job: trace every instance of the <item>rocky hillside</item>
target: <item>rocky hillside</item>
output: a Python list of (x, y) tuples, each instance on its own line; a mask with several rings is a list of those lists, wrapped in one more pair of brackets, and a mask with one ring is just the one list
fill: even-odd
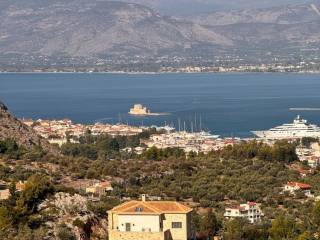
[(221, 25), (226, 25), (244, 23), (261, 23), (284, 24), (295, 24), (311, 22), (320, 20), (320, 9), (317, 5), (313, 4), (307, 4), (303, 5), (292, 5), (281, 7), (275, 7), (263, 9), (254, 9), (240, 10), (228, 11), (216, 12), (200, 14), (187, 18), (198, 24), (214, 26)]
[[(184, 56), (188, 54), (193, 57), (214, 54), (221, 50), (233, 52), (234, 50), (257, 51), (275, 50), (284, 44), (292, 49), (310, 48), (309, 43), (316, 45), (320, 42), (320, 16), (315, 5), (280, 7), (269, 9), (236, 11), (215, 13), (182, 19), (162, 16), (158, 12), (139, 4), (102, 0), (71, 0), (67, 1), (59, 0), (32, 0), (24, 1), (13, 0), (0, 2), (0, 57), (7, 60), (9, 55), (25, 57), (21, 59), (33, 59), (29, 56), (78, 57), (88, 58), (93, 57), (103, 58), (108, 57), (145, 57), (162, 56), (170, 54), (177, 56)], [(269, 41), (266, 46), (265, 40)]]
[(297, 4), (312, 2), (311, 0), (276, 0), (265, 0), (261, 1), (257, 0), (204, 0), (159, 0), (122, 0), (125, 2), (133, 2), (152, 7), (152, 8), (156, 9), (162, 13), (168, 15), (175, 15), (179, 16), (189, 14), (195, 14), (212, 11), (218, 11), (234, 9), (234, 10), (239, 9), (265, 8), (279, 6), (284, 6), (290, 4)]
[(141, 5), (116, 2), (94, 0), (90, 1), (77, 0), (63, 1), (53, 0), (55, 1), (42, 1), (40, 5), (31, 0), (28, 4), (13, 3), (4, 6), (0, 14), (0, 54), (40, 54), (44, 55), (95, 56), (131, 54), (156, 54), (160, 51), (189, 48), (193, 44), (204, 42), (228, 47), (232, 42), (218, 34), (197, 24), (182, 22), (161, 16), (156, 12)]
[(0, 140), (5, 140), (3, 139), (11, 138), (15, 140), (19, 144), (17, 145), (23, 146), (28, 149), (32, 149), (35, 146), (40, 144), (44, 150), (54, 154), (58, 153), (57, 149), (56, 149), (45, 140), (37, 135), (32, 129), (22, 123), (10, 113), (5, 105), (0, 101)]

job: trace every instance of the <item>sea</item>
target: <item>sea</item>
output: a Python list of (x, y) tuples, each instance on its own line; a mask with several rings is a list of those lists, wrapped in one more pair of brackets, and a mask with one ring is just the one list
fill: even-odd
[[(112, 124), (121, 123), (140, 126), (162, 126), (167, 124), (182, 129), (197, 131), (203, 130), (225, 137), (252, 137), (251, 130), (264, 130), (285, 123), (291, 122), (297, 114), (315, 124), (320, 125), (320, 75), (314, 74), (249, 73), (218, 74), (214, 73), (184, 74), (129, 74), (85, 73), (1, 73), (0, 78), (0, 101), (4, 102), (13, 114), (20, 118), (45, 119), (63, 119), (67, 118), (77, 123), (91, 124), (99, 122)], [(129, 110), (136, 102), (145, 105), (154, 113), (168, 113), (161, 116), (133, 117), (127, 114)]]

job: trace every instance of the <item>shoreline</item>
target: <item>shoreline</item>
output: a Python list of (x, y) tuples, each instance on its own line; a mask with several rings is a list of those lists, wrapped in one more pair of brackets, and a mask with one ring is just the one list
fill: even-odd
[(136, 117), (141, 117), (156, 116), (167, 116), (172, 114), (169, 113), (151, 113), (141, 114), (137, 114), (127, 113), (131, 116)]
[(0, 72), (0, 75), (19, 74), (89, 74), (104, 74), (125, 75), (156, 75), (171, 74), (175, 75), (176, 74), (188, 74), (186, 75), (193, 74), (193, 75), (200, 74), (219, 74), (223, 75), (228, 74), (302, 74), (319, 75), (320, 71), (318, 72), (312, 72), (308, 71), (304, 72), (261, 72), (243, 71), (239, 71), (219, 72), (111, 72), (60, 72), (40, 72), (34, 71), (32, 72)]

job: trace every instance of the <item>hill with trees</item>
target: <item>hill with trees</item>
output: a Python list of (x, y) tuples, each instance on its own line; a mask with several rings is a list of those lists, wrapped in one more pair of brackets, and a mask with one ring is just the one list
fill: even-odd
[[(9, 138), (0, 141), (0, 180), (2, 185), (6, 184), (11, 196), (6, 200), (0, 201), (0, 238), (14, 240), (27, 239), (76, 239), (79, 234), (93, 240), (106, 239), (107, 210), (129, 198), (138, 199), (142, 193), (168, 200), (178, 200), (193, 207), (193, 227), (196, 231), (198, 240), (218, 235), (230, 240), (282, 239), (299, 240), (303, 239), (314, 240), (320, 232), (320, 203), (298, 191), (294, 196), (283, 192), (283, 185), (289, 181), (298, 181), (312, 185), (312, 194), (320, 196), (320, 172), (318, 168), (302, 179), (300, 173), (289, 167), (293, 163), (298, 164), (295, 149), (297, 142), (279, 141), (272, 145), (256, 141), (244, 142), (205, 154), (192, 152), (187, 154), (179, 148), (164, 149), (150, 148), (139, 155), (122, 151), (125, 147), (134, 147), (140, 144), (140, 140), (149, 137), (155, 130), (151, 130), (132, 137), (91, 136), (90, 131), (76, 143), (67, 143), (61, 147), (62, 155), (58, 156), (45, 151), (35, 152), (34, 147), (28, 148)], [(251, 224), (244, 219), (226, 220), (223, 215), (227, 205), (254, 201), (260, 203), (264, 216), (261, 223)], [(93, 197), (78, 187), (84, 181), (92, 180), (96, 181), (110, 179), (114, 191)], [(17, 184), (21, 181), (24, 185), (23, 189), (17, 189)], [(305, 139), (302, 144), (308, 144), (311, 139)], [(75, 183), (70, 187), (69, 182)]]

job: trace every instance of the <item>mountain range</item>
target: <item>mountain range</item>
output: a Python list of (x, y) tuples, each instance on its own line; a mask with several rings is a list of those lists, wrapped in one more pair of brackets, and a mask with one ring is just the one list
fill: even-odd
[(262, 53), (284, 48), (299, 49), (317, 45), (320, 41), (320, 12), (315, 4), (295, 5), (258, 9), (223, 11), (216, 11), (203, 14), (195, 14), (185, 17), (177, 17), (163, 16), (157, 11), (140, 4), (115, 1), (95, 0), (30, 0), (26, 1), (12, 0), (0, 2), (0, 56), (61, 56), (89, 58), (93, 57), (146, 56), (151, 57), (171, 54), (177, 56), (199, 56), (211, 54), (217, 54), (222, 51), (258, 51)]
[(251, 0), (227, 0), (229, 1), (221, 0), (158, 0), (122, 0), (124, 1), (136, 3), (151, 7), (151, 8), (155, 9), (163, 14), (168, 15), (174, 15), (178, 16), (185, 15), (197, 14), (205, 12), (216, 11), (244, 10), (262, 8), (267, 8), (283, 6), (291, 4), (302, 4), (313, 3), (309, 0)]
[(318, 8), (315, 4), (306, 4), (304, 5), (291, 5), (279, 7), (274, 7), (263, 9), (250, 9), (242, 10), (220, 11), (210, 12), (199, 14), (193, 16), (189, 16), (188, 19), (191, 19), (193, 22), (204, 25), (226, 25), (242, 23), (262, 23), (285, 24), (295, 24), (304, 23), (315, 22), (320, 20), (320, 12)]

